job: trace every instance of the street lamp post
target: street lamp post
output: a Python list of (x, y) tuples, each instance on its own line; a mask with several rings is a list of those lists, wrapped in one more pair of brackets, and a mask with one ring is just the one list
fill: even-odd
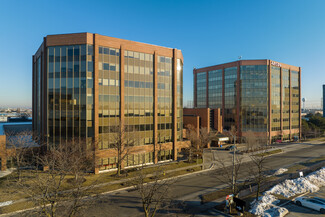
[(235, 157), (236, 145), (236, 141), (235, 143), (236, 139), (236, 135), (234, 135), (233, 138), (234, 142), (233, 157), (233, 164), (232, 179), (232, 190), (234, 194), (235, 192)]

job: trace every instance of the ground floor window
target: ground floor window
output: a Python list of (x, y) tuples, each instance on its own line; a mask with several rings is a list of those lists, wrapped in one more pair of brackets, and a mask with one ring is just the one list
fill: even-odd
[(280, 140), (281, 140), (281, 136), (279, 135), (277, 136), (273, 136), (271, 140), (273, 142), (271, 143), (276, 142)]
[(149, 152), (145, 153), (140, 153), (127, 155), (124, 160), (124, 167), (135, 166), (145, 165), (146, 164), (153, 163), (153, 160), (154, 156), (153, 152)]
[(100, 169), (99, 169), (100, 171), (112, 169), (117, 168), (117, 159), (116, 157), (113, 157), (109, 158), (104, 158), (100, 159)]
[(171, 160), (173, 159), (172, 152), (172, 150), (165, 150), (161, 151), (158, 151), (158, 161), (162, 161)]

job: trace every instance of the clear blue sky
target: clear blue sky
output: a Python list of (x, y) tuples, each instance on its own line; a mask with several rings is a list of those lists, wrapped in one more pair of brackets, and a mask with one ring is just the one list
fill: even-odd
[(44, 0), (32, 1), (0, 0), (0, 96), (0, 107), (9, 106), (31, 106), (32, 96), (32, 56), (40, 45), (44, 36), (51, 34), (83, 32), (88, 32), (164, 46), (181, 49), (184, 57), (184, 106), (193, 96), (193, 67), (202, 67), (236, 60), (239, 55), (245, 59), (270, 59), (281, 62), (302, 67), (302, 96), (307, 98), (307, 107), (320, 105), (322, 85), (325, 81), (325, 0), (291, 0), (267, 1), (255, 0), (175, 1), (177, 0), (133, 1), (59, 0), (51, 1)]

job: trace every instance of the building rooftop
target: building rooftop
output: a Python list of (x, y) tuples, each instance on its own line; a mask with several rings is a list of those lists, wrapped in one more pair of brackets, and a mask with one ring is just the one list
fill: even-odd
[(0, 136), (3, 135), (5, 135), (5, 132), (8, 131), (12, 130), (17, 132), (17, 130), (19, 131), (28, 130), (26, 131), (31, 131), (32, 129), (32, 122), (3, 122), (5, 123), (0, 123)]
[(193, 72), (197, 71), (196, 72), (198, 73), (203, 72), (206, 70), (213, 70), (217, 68), (219, 69), (231, 67), (236, 67), (238, 63), (239, 64), (242, 66), (247, 65), (269, 65), (286, 68), (299, 71), (300, 69), (301, 68), (293, 65), (287, 64), (269, 59), (241, 59), (239, 60), (233, 61), (214, 65), (197, 68), (194, 68)]

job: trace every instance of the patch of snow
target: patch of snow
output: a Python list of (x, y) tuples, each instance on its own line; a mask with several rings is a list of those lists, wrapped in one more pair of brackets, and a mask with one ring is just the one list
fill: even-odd
[(285, 180), (284, 182), (277, 185), (272, 188), (268, 191), (266, 192), (273, 194), (277, 194), (282, 195), (287, 198), (300, 194), (307, 192), (314, 192), (319, 190), (319, 187), (325, 186), (325, 168), (323, 168), (305, 177), (298, 178), (293, 180)]
[(289, 170), (285, 168), (281, 168), (277, 170), (274, 174), (275, 175), (280, 175), (286, 172), (287, 171)]
[(297, 194), (301, 194), (307, 192), (307, 191), (314, 192), (319, 190), (319, 188), (311, 183), (305, 178), (296, 178), (298, 179), (290, 180), (285, 180), (284, 182), (277, 185), (270, 189), (267, 193), (276, 194), (281, 195), (287, 198), (291, 197)]
[[(325, 186), (325, 167), (310, 174), (310, 175), (291, 180), (286, 180), (282, 183), (278, 184), (269, 190), (265, 192), (263, 196), (259, 198), (259, 201), (253, 201), (251, 205), (252, 209), (249, 211), (257, 216), (268, 217), (281, 217), (285, 216), (288, 212), (286, 208), (275, 206), (279, 200), (271, 194), (278, 194), (288, 198), (294, 196), (298, 194), (304, 193), (309, 191), (312, 192), (318, 191), (320, 187)], [(282, 168), (277, 171), (282, 169)]]
[(275, 205), (279, 203), (279, 201), (276, 197), (270, 194), (265, 194), (262, 196), (258, 198), (260, 199), (256, 202), (255, 200), (251, 203), (252, 207), (253, 208), (249, 211), (252, 213), (258, 216), (266, 217), (270, 217), (275, 216), (273, 217), (279, 216), (283, 216), (279, 214), (281, 213), (285, 213), (285, 210), (288, 211), (284, 208), (278, 207)]
[(13, 202), (14, 201), (8, 201), (4, 202), (0, 202), (0, 207), (11, 205)]
[(11, 174), (15, 169), (16, 168), (10, 168), (12, 169), (8, 169), (4, 171), (0, 171), (0, 178), (4, 177)]
[(286, 208), (276, 206), (272, 207), (273, 208), (267, 210), (264, 212), (264, 216), (271, 217), (282, 217), (289, 213), (289, 212)]

